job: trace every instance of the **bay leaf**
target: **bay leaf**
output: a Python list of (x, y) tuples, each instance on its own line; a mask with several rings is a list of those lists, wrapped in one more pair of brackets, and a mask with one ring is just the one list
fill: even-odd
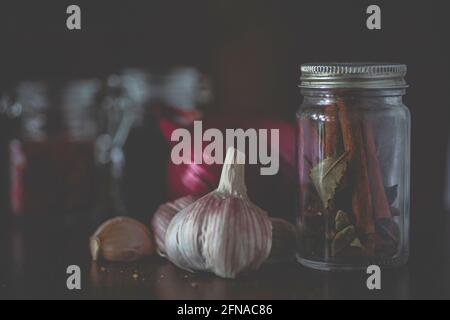
[(355, 227), (352, 225), (347, 227), (341, 231), (337, 233), (331, 245), (331, 253), (333, 257), (335, 257), (339, 255), (344, 249), (348, 248), (355, 239), (356, 237), (356, 232)]
[(360, 238), (355, 238), (350, 244), (351, 247), (359, 248), (360, 249), (364, 249), (364, 247), (359, 239)]
[(346, 150), (341, 156), (337, 157), (330, 157), (323, 160), (311, 169), (310, 174), (311, 179), (318, 193), (324, 208), (328, 208), (330, 199), (333, 199), (337, 188), (339, 185), (346, 171), (348, 162), (347, 157), (348, 152)]
[(351, 222), (349, 215), (345, 212), (341, 210), (339, 210), (336, 215), (335, 220), (335, 228), (337, 232), (341, 231), (352, 223)]

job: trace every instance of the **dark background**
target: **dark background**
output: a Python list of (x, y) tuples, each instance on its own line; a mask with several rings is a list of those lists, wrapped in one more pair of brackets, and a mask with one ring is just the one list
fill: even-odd
[[(78, 77), (102, 76), (130, 66), (144, 67), (156, 71), (177, 65), (193, 65), (212, 76), (215, 92), (215, 108), (222, 111), (247, 109), (251, 112), (272, 111), (291, 116), (302, 101), (297, 87), (300, 63), (319, 61), (385, 61), (408, 64), (407, 80), (410, 86), (404, 101), (412, 113), (412, 186), (411, 201), (412, 257), (424, 257), (428, 251), (442, 248), (429, 248), (443, 224), (445, 213), (444, 202), (445, 169), (450, 117), (449, 79), (450, 63), (450, 37), (444, 1), (256, 1), (252, 0), (240, 1), (136, 1), (17, 1), (3, 0), (0, 5), (0, 88), (7, 88), (22, 80), (35, 79), (54, 80)], [(369, 4), (379, 4), (382, 9), (382, 31), (368, 31), (365, 26), (366, 17), (365, 10)], [(82, 31), (67, 31), (66, 26), (66, 7), (70, 4), (79, 4), (82, 9)]]
[[(251, 1), (132, 1), (3, 1), (0, 5), (0, 78), (3, 86), (13, 85), (17, 81), (28, 79), (62, 79), (76, 77), (99, 76), (119, 70), (123, 67), (138, 66), (159, 70), (175, 65), (194, 65), (213, 76), (216, 92), (216, 108), (224, 110), (272, 110), (289, 114), (295, 112), (302, 99), (297, 87), (300, 64), (313, 61), (388, 61), (405, 63), (409, 67), (407, 78), (410, 87), (404, 99), (412, 114), (412, 232), (428, 233), (432, 231), (429, 222), (440, 217), (443, 211), (445, 161), (450, 115), (448, 92), (450, 85), (449, 33), (446, 22), (444, 1)], [(67, 4), (78, 3), (82, 9), (82, 31), (68, 31), (65, 26)], [(365, 26), (367, 4), (380, 4), (382, 9), (382, 31), (368, 31)]]

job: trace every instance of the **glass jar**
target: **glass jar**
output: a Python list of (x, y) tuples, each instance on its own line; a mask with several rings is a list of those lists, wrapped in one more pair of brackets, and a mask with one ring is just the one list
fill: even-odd
[(394, 64), (356, 63), (334, 63), (330, 64), (310, 64), (302, 65), (301, 89), (304, 99), (297, 115), (298, 132), (299, 211), (297, 216), (298, 236), (297, 258), (302, 265), (321, 270), (344, 270), (361, 269), (373, 264), (383, 267), (391, 267), (406, 264), (409, 252), (409, 201), (410, 157), (410, 113), (402, 101), (407, 86), (405, 80), (406, 66)]
[(65, 83), (50, 83), (39, 81), (22, 82), (12, 91), (8, 109), (18, 121), (16, 132), (11, 137), (9, 144), (9, 187), (11, 214), (17, 217), (25, 216), (58, 217), (69, 223), (87, 214), (94, 202), (94, 163), (93, 148), (95, 133), (95, 125), (93, 118), (95, 98), (99, 85), (97, 80), (78, 80)]
[(11, 140), (9, 144), (9, 157), (10, 163), (9, 186), (11, 214), (16, 217), (27, 215), (43, 215), (55, 211), (55, 193), (54, 182), (56, 178), (52, 171), (53, 167), (49, 141), (50, 129), (55, 127), (50, 120), (49, 111), (54, 104), (54, 97), (48, 83), (41, 81), (27, 81), (21, 83), (13, 90), (10, 109), (15, 109), (19, 120), (18, 132)]
[(4, 221), (4, 217), (6, 217), (9, 212), (9, 152), (8, 147), (9, 145), (13, 122), (9, 108), (10, 105), (9, 100), (10, 98), (7, 93), (0, 93), (0, 220)]
[(54, 164), (53, 169), (58, 180), (55, 184), (59, 201), (57, 206), (68, 224), (77, 223), (84, 220), (88, 217), (95, 202), (96, 185), (100, 182), (96, 181), (96, 172), (94, 152), (97, 127), (95, 116), (98, 108), (97, 101), (101, 84), (98, 79), (76, 79), (63, 83), (58, 92), (59, 103), (50, 115), (55, 114), (60, 125), (58, 132), (53, 132), (50, 138)]
[(160, 74), (141, 69), (128, 69), (121, 75), (124, 96), (130, 100), (130, 104), (135, 115), (135, 123), (130, 128), (123, 145), (124, 163), (120, 190), (123, 197), (127, 215), (142, 221), (146, 222), (150, 215), (155, 212), (159, 205), (167, 200), (165, 184), (166, 172), (165, 168), (169, 154), (167, 145), (160, 131), (155, 111), (160, 106), (162, 93), (161, 84), (162, 78)]
[(159, 77), (142, 69), (126, 69), (120, 73), (109, 76), (105, 82), (104, 95), (100, 103), (99, 122), (99, 133), (96, 143), (96, 159), (100, 174), (99, 197), (95, 214), (95, 221), (99, 223), (114, 216), (123, 215), (129, 216), (145, 222), (151, 213), (155, 211), (159, 205), (165, 201), (164, 187), (165, 175), (164, 167), (167, 162), (168, 151), (164, 140), (159, 131), (158, 125), (151, 113), (151, 107), (159, 93)]

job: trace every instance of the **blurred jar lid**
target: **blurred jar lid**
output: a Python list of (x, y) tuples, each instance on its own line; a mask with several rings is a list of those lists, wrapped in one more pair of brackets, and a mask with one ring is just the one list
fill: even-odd
[(146, 71), (142, 69), (136, 68), (128, 68), (123, 70), (121, 74), (116, 81), (119, 81), (124, 90), (126, 94), (135, 104), (144, 105), (152, 98), (160, 95), (159, 77)]
[(204, 104), (211, 99), (211, 87), (209, 79), (194, 67), (179, 67), (173, 69), (165, 75), (162, 91), (164, 102), (170, 106), (189, 111), (193, 110), (200, 104)]
[(74, 80), (67, 83), (63, 88), (61, 93), (62, 113), (62, 118), (63, 124), (70, 138), (81, 140), (92, 139), (96, 134), (96, 120), (94, 116), (96, 104), (99, 92), (101, 88), (101, 82), (97, 79), (87, 79), (85, 80)]
[(44, 140), (48, 137), (46, 132), (46, 128), (48, 117), (47, 112), (50, 107), (49, 86), (46, 82), (40, 81), (28, 81), (19, 83), (15, 91), (15, 96), (13, 104), (9, 108), (11, 111), (22, 117), (22, 134), (25, 139), (36, 141)]

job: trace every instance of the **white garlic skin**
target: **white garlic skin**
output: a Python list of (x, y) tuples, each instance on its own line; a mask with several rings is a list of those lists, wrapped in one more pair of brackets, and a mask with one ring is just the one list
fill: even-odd
[(160, 206), (154, 214), (151, 220), (151, 229), (155, 244), (157, 253), (164, 258), (166, 256), (165, 241), (166, 232), (169, 225), (175, 215), (180, 211), (185, 208), (196, 200), (196, 198), (192, 196), (187, 196), (176, 200), (177, 201), (166, 203)]
[(181, 268), (191, 271), (210, 271), (223, 278), (235, 278), (239, 273), (258, 269), (270, 254), (272, 241), (272, 224), (266, 212), (250, 202), (247, 196), (244, 181), (244, 165), (234, 164), (230, 159), (235, 159), (238, 151), (233, 149), (228, 151), (220, 183), (218, 189), (203, 197), (181, 211), (174, 217), (167, 230), (165, 243), (167, 255), (172, 262)]
[(101, 258), (107, 261), (134, 261), (154, 253), (154, 247), (152, 237), (148, 228), (140, 222), (134, 219), (126, 217), (116, 217), (105, 222), (100, 226), (90, 239), (90, 247), (92, 259), (96, 261)]

